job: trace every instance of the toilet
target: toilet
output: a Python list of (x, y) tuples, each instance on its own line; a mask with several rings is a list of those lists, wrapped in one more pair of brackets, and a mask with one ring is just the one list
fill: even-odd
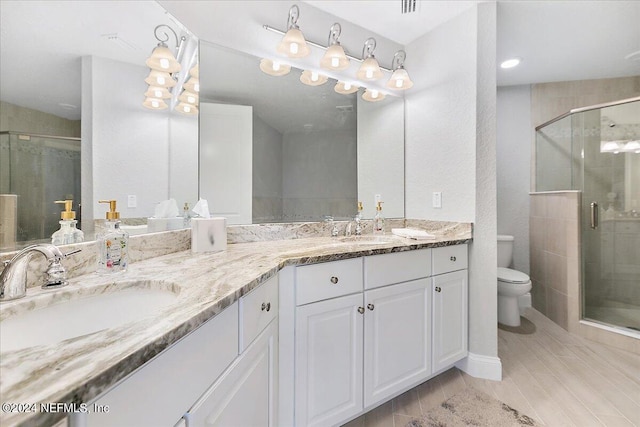
[(529, 292), (532, 288), (532, 284), (528, 275), (519, 271), (507, 268), (511, 264), (513, 253), (513, 247), (514, 237), (506, 235), (497, 235), (498, 245), (497, 251), (498, 259), (497, 280), (498, 300), (498, 322), (504, 325), (509, 326), (516, 327), (520, 326), (520, 316), (525, 307), (531, 307), (531, 296)]

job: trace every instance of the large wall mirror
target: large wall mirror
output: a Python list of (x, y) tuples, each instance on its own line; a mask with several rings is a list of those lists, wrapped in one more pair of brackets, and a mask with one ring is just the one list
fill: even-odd
[(352, 218), (356, 213), (358, 200), (364, 202), (364, 218), (373, 218), (375, 194), (384, 201), (384, 214), (388, 217), (404, 217), (404, 98), (388, 96), (381, 101), (373, 103), (362, 99), (362, 90), (348, 95), (334, 92), (336, 81), (331, 79), (319, 86), (308, 86), (300, 82), (301, 71), (294, 67), (284, 76), (272, 76), (260, 71), (260, 58), (201, 40), (200, 47), (200, 170), (199, 195), (207, 199), (213, 214), (226, 216), (231, 224), (318, 221), (328, 216), (338, 219)]
[(173, 111), (151, 111), (142, 106), (147, 85), (144, 80), (150, 71), (144, 62), (158, 42), (154, 35), (154, 28), (162, 23), (168, 25), (180, 36), (186, 36), (193, 52), (197, 51), (197, 40), (155, 1), (128, 2), (96, 1), (79, 2), (59, 1), (1, 1), (0, 5), (1, 33), (0, 60), (0, 193), (15, 196), (2, 198), (0, 220), (0, 251), (10, 251), (32, 242), (50, 241), (51, 234), (59, 228), (61, 206), (52, 202), (71, 198), (87, 240), (91, 240), (94, 220), (104, 218), (105, 206), (96, 204), (99, 199), (116, 199), (123, 219), (143, 219), (153, 215), (156, 204), (169, 198), (192, 204), (197, 200), (197, 116), (188, 117)]

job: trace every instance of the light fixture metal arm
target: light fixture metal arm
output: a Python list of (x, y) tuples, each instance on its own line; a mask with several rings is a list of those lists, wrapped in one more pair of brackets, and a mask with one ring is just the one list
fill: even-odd
[(365, 41), (365, 42), (363, 46), (362, 55), (362, 60), (364, 60), (370, 57), (374, 57), (374, 53), (377, 44), (375, 38), (371, 37)]
[(404, 68), (404, 63), (406, 59), (406, 52), (403, 50), (398, 50), (394, 55), (392, 62), (392, 68), (394, 71), (401, 68)]
[(341, 34), (341, 26), (339, 23), (335, 23), (331, 26), (329, 34), (327, 45), (331, 46), (335, 44), (340, 44), (339, 42), (339, 38)]
[(299, 8), (297, 5), (293, 5), (289, 10), (288, 18), (287, 23), (287, 30), (289, 30), (293, 28), (297, 29), (298, 28), (297, 22), (299, 18), (299, 14), (300, 14)]
[(170, 40), (170, 34), (166, 30), (160, 31), (161, 28), (165, 28), (169, 30), (174, 37), (176, 41), (175, 48), (179, 48), (181, 41), (185, 39), (185, 37), (179, 38), (176, 33), (169, 25), (165, 24), (160, 24), (155, 27), (154, 31), (154, 35), (157, 40), (162, 44), (166, 46), (166, 42)]

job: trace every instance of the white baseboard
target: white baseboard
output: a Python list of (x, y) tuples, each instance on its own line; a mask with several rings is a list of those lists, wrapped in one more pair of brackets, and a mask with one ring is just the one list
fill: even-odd
[(457, 362), (455, 366), (459, 369), (474, 377), (498, 381), (502, 381), (502, 368), (501, 361), (499, 357), (488, 356), (476, 354), (469, 352), (467, 357)]

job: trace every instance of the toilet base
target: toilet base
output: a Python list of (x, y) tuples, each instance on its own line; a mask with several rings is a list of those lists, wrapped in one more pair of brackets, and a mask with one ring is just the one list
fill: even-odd
[(498, 322), (504, 325), (508, 326), (517, 327), (521, 325), (520, 316), (520, 309), (517, 296), (506, 296), (498, 295)]

